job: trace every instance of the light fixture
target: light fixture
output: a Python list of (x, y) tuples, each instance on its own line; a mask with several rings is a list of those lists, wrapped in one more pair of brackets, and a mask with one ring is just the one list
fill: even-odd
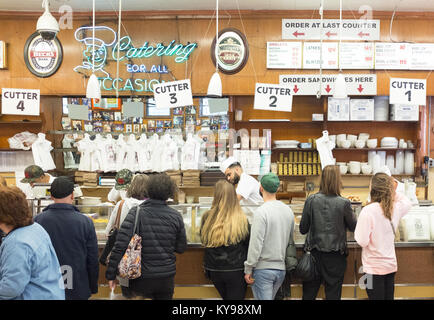
[(220, 76), (218, 72), (218, 0), (216, 0), (216, 32), (215, 53), (215, 58), (216, 70), (215, 72), (212, 76), (209, 83), (207, 92), (207, 96), (210, 97), (221, 97), (222, 95), (222, 84)]
[(49, 4), (48, 0), (43, 0), (42, 3), (42, 7), (46, 9), (45, 10), (41, 17), (38, 19), (36, 28), (37, 32), (39, 32), (42, 38), (46, 40), (53, 40), (56, 36), (60, 29), (57, 21), (52, 15), (49, 10)]
[(93, 41), (92, 48), (92, 74), (89, 79), (88, 81), (86, 93), (86, 97), (92, 99), (97, 99), (98, 102), (101, 98), (101, 92), (100, 85), (98, 79), (94, 73), (95, 57), (95, 0), (93, 0), (93, 20), (92, 37)]
[[(345, 77), (343, 73), (342, 74), (342, 70), (340, 67), (339, 72), (339, 73), (336, 78), (335, 83), (333, 98), (343, 99), (347, 98), (347, 95)], [(340, 0), (340, 14), (339, 35), (339, 49), (341, 48), (342, 28), (342, 0)]]

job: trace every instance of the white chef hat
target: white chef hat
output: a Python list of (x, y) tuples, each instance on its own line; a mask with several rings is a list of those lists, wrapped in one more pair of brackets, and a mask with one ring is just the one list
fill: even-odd
[(235, 158), (233, 157), (229, 157), (222, 162), (221, 162), (220, 166), (220, 170), (224, 173), (225, 173), (226, 169), (230, 167), (230, 166), (239, 161)]

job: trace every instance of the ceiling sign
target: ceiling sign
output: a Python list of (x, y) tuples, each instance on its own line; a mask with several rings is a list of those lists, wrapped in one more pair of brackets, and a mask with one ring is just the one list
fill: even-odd
[(411, 56), (411, 45), (407, 43), (389, 43), (375, 42), (375, 69), (409, 69), (410, 60)]
[(268, 84), (260, 83), (256, 83), (255, 93), (254, 100), (254, 109), (258, 109), (272, 111), (279, 111), (292, 112), (292, 97), (291, 90), (288, 85)]
[(168, 108), (181, 107), (186, 106), (193, 105), (192, 93), (190, 79), (185, 79), (187, 80), (174, 81), (157, 84), (154, 85), (154, 97), (157, 108)]
[(300, 69), (302, 66), (302, 42), (267, 42), (267, 69)]
[[(282, 39), (291, 40), (321, 40), (321, 19), (282, 19)], [(342, 21), (342, 40), (351, 40), (368, 41), (380, 40), (380, 20), (368, 20), (346, 19)], [(340, 20), (338, 19), (323, 19), (322, 40), (339, 40)]]
[(342, 69), (374, 69), (374, 47), (373, 43), (365, 42), (341, 42), (339, 49), (339, 67)]
[(389, 100), (390, 104), (395, 104), (418, 105), (426, 105), (426, 79), (419, 79), (397, 78), (390, 78), (390, 96)]
[[(280, 75), (279, 82), (282, 85), (288, 85), (292, 90), (292, 95), (316, 95), (320, 86), (320, 75), (304, 74), (295, 74), (293, 75)], [(347, 95), (377, 95), (377, 78), (375, 74), (345, 74), (345, 78), (347, 86)], [(334, 85), (336, 78), (336, 74), (322, 74), (322, 86), (321, 95), (333, 95), (334, 91)]]
[[(320, 54), (321, 42), (304, 42), (303, 53), (303, 69), (320, 69)], [(338, 69), (338, 42), (322, 42), (322, 69)]]
[(24, 89), (2, 88), (1, 111), (2, 114), (17, 115), (33, 115), (37, 116), (40, 115), (40, 89)]

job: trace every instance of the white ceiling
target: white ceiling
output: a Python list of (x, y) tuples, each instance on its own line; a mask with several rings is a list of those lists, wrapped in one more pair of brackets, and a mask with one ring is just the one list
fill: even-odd
[[(263, 10), (314, 10), (318, 9), (321, 0), (219, 0), (219, 10)], [(216, 0), (122, 0), (122, 10), (141, 11), (166, 10), (214, 10), (216, 5)], [(343, 10), (348, 10), (357, 11), (362, 7), (365, 11), (368, 5), (374, 10), (383, 11), (393, 11), (397, 5), (397, 11), (434, 11), (434, 0), (343, 0)], [(10, 10), (15, 11), (42, 11), (42, 0), (0, 0), (0, 11)], [(74, 11), (92, 11), (92, 0), (50, 0), (50, 9), (55, 12), (64, 4), (71, 6)], [(114, 11), (118, 10), (118, 0), (95, 0), (96, 11)], [(324, 0), (324, 10), (339, 10), (339, 0)]]

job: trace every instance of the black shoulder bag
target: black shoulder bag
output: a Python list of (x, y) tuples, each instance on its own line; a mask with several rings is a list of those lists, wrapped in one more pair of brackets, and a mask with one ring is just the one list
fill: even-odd
[(316, 262), (315, 258), (311, 252), (310, 240), (312, 236), (313, 221), (313, 217), (312, 210), (310, 210), (311, 223), (308, 234), (305, 241), (304, 248), (304, 252), (303, 256), (299, 260), (295, 270), (295, 276), (300, 279), (304, 281), (311, 281), (317, 278), (318, 274)]

